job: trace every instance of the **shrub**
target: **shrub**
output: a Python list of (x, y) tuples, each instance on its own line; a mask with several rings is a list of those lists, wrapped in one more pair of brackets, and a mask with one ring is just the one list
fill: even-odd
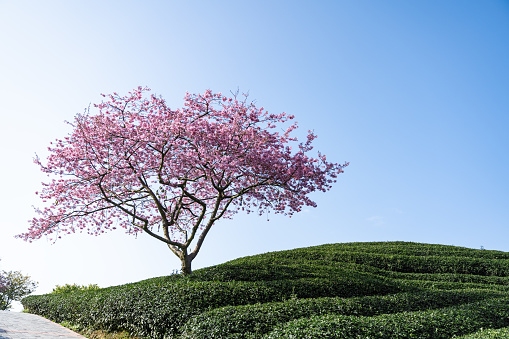
[(432, 244), (415, 243), (411, 242), (393, 241), (395, 242), (361, 242), (347, 243), (327, 244), (301, 249), (305, 250), (332, 251), (339, 252), (361, 252), (366, 253), (389, 254), (420, 256), (464, 257), (494, 259), (509, 259), (509, 253), (507, 252), (488, 250), (480, 250), (455, 246)]
[(126, 330), (135, 335), (158, 338), (177, 334), (188, 319), (204, 311), (228, 305), (239, 305), (270, 302), (277, 300), (286, 300), (296, 296), (303, 298), (311, 298), (329, 296), (351, 297), (356, 296), (395, 293), (401, 291), (400, 287), (387, 279), (363, 273), (345, 272), (345, 275), (329, 279), (321, 278), (304, 278), (300, 279), (250, 282), (241, 282), (237, 281), (221, 282), (191, 281), (183, 278), (172, 283), (163, 283), (158, 279), (137, 284), (124, 285), (105, 289), (80, 291), (72, 293), (62, 293), (39, 296), (33, 296), (23, 299), (23, 305), (32, 313), (43, 315), (54, 321), (60, 322), (64, 321), (86, 328), (92, 327), (108, 331), (117, 331)]
[(498, 285), (475, 283), (465, 283), (450, 281), (438, 281), (434, 280), (430, 281), (424, 280), (415, 280), (395, 279), (394, 282), (400, 284), (402, 287), (402, 289), (411, 290), (446, 290), (469, 289), (482, 289), (495, 290), (505, 292), (509, 292), (509, 286), (503, 285)]
[(387, 277), (396, 278), (394, 279), (413, 280), (440, 281), (447, 282), (472, 283), (488, 285), (509, 285), (509, 277), (487, 276), (474, 275), (470, 274), (448, 273), (437, 274), (425, 273), (404, 273), (396, 272), (384, 271), (377, 273)]
[[(102, 289), (74, 285), (58, 286), (52, 294), (26, 297), (22, 302), (27, 310), (59, 322), (64, 321), (80, 328), (117, 332), (124, 330), (141, 337), (160, 338), (179, 337), (183, 329), (186, 337), (200, 338), (205, 337), (257, 338), (273, 330), (272, 336), (287, 334), (291, 337), (294, 329), (309, 321), (309, 337), (324, 335), (348, 323), (370, 337), (386, 332), (376, 329), (380, 324), (419, 337), (418, 327), (427, 328), (425, 317), (444, 315), (444, 323), (439, 323), (431, 318), (430, 323), (436, 325), (435, 331), (445, 331), (460, 318), (475, 325), (470, 332), (446, 332), (452, 335), (474, 332), (487, 311), (472, 309), (459, 304), (479, 301), (485, 297), (502, 299), (509, 295), (509, 253), (458, 248), (450, 246), (394, 242), (390, 243), (367, 243), (333, 244), (264, 254), (237, 259), (223, 264), (195, 271), (191, 276), (174, 275), (149, 279), (136, 283)], [(403, 311), (412, 319), (415, 328), (407, 328), (405, 324), (398, 325)], [(428, 309), (457, 306), (432, 312)], [(495, 327), (494, 322), (479, 326)], [(387, 336), (398, 338), (398, 333)], [(417, 319), (422, 319), (423, 325), (418, 324)]]
[(56, 287), (52, 290), (51, 294), (64, 293), (68, 293), (87, 290), (96, 290), (101, 288), (96, 284), (89, 284), (88, 286), (84, 285), (79, 285), (75, 284), (71, 285), (70, 284), (66, 284), (62, 286), (56, 285)]
[(337, 315), (314, 316), (309, 318), (302, 318), (278, 326), (264, 337), (268, 339), (273, 338), (413, 338), (431, 338), (435, 339), (450, 338), (455, 335), (462, 335), (474, 332), (482, 328), (497, 328), (509, 326), (509, 298), (500, 298), (441, 309), (416, 312), (405, 312), (393, 314), (387, 314), (371, 317), (361, 317)]
[(482, 329), (474, 333), (473, 333), (459, 337), (455, 337), (453, 338), (462, 339), (504, 339), (509, 338), (509, 327), (504, 327), (506, 328), (494, 329)]
[(323, 251), (324, 253), (317, 251), (308, 251), (286, 251), (278, 254), (278, 257), (287, 259), (304, 260), (320, 260), (333, 263), (338, 262), (346, 262), (375, 267), (384, 270), (408, 273), (452, 273), (482, 275), (509, 276), (509, 261), (506, 259), (491, 259), (481, 258), (445, 256), (418, 256), (394, 254), (373, 253), (359, 252)]
[(277, 325), (295, 319), (317, 315), (331, 314), (372, 316), (387, 313), (433, 309), (492, 298), (502, 297), (503, 293), (481, 290), (463, 290), (459, 291), (426, 291), (415, 293), (405, 293), (383, 296), (372, 296), (353, 298), (325, 298), (290, 300), (283, 302), (238, 306), (231, 306), (219, 308), (199, 314), (186, 323), (182, 337), (196, 339), (236, 337), (234, 338), (259, 337), (268, 332)]

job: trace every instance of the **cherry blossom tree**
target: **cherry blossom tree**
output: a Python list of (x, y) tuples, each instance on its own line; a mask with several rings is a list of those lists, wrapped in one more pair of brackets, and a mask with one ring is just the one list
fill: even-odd
[(176, 110), (170, 109), (162, 98), (148, 94), (149, 89), (139, 87), (127, 95), (103, 95), (105, 101), (94, 106), (99, 111), (94, 115), (89, 110), (77, 115), (71, 124), (73, 131), (69, 136), (52, 143), (46, 165), (38, 157), (34, 160), (52, 179), (37, 193), (47, 206), (37, 210), (39, 216), (31, 220), (29, 231), (16, 237), (29, 241), (48, 235), (52, 241), (66, 234), (83, 231), (96, 235), (121, 227), (131, 234), (143, 232), (167, 244), (171, 251), (180, 258), (183, 274), (191, 274), (191, 263), (200, 250), (204, 240), (214, 223), (221, 218), (230, 218), (239, 211), (264, 213), (270, 211), (291, 216), (306, 206), (317, 206), (308, 196), (315, 191), (327, 191), (347, 164), (328, 163), (326, 157), (318, 152), (315, 158), (309, 156), (316, 135), (309, 131), (305, 142), (300, 142), (291, 135), (298, 125), (290, 122), (295, 117), (286, 113), (271, 114), (247, 100), (247, 95), (225, 96), (208, 90), (203, 94), (186, 94), (184, 107)]

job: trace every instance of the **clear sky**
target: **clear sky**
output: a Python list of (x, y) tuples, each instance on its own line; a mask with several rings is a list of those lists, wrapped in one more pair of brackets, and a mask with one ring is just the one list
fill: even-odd
[(501, 0), (402, 1), (222, 1), (53, 1), (0, 0), (0, 153), (2, 189), (0, 197), (0, 269), (21, 271), (40, 283), (37, 293), (49, 293), (55, 285), (97, 283), (101, 288), (168, 274), (179, 267), (179, 261), (164, 244), (142, 233), (137, 239), (118, 230), (99, 237), (77, 234), (63, 238), (53, 245), (44, 238), (31, 244), (15, 239), (14, 235), (24, 232), (34, 214), (32, 206), (39, 203), (35, 193), (46, 178), (32, 161), (35, 153), (45, 159), (50, 141), (65, 137), (70, 130), (64, 122), (101, 99), (99, 93), (124, 92), (145, 85), (164, 97), (172, 108), (181, 107), (185, 92), (198, 93), (210, 88), (216, 92), (249, 91), (251, 98), (271, 112), (295, 114), (303, 133), (311, 128), (318, 136), (314, 148), (326, 154), (329, 161), (350, 163), (331, 191), (313, 195), (319, 206), (288, 218), (237, 214), (236, 219), (216, 223), (193, 265), (194, 269), (218, 264), (241, 256), (326, 243), (399, 240), (509, 251), (509, 2)]

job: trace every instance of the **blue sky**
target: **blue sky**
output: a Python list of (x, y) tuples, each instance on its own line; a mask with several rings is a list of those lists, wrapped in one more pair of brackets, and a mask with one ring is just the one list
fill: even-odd
[(35, 152), (45, 159), (48, 143), (70, 132), (63, 120), (72, 120), (75, 114), (101, 99), (99, 93), (125, 92), (142, 84), (165, 98), (172, 109), (182, 105), (185, 92), (198, 93), (209, 88), (216, 92), (249, 91), (251, 98), (271, 112), (295, 114), (302, 134), (310, 128), (319, 136), (314, 146), (334, 162), (351, 162), (330, 192), (313, 195), (319, 206), (289, 218), (278, 216), (237, 215), (236, 219), (216, 223), (193, 265), (196, 269), (250, 254), (338, 242), (403, 240), (509, 251), (509, 171), (509, 1), (253, 1), (0, 1), (0, 149), (2, 188), (0, 199), (0, 269), (21, 270), (41, 283), (37, 293), (48, 293), (56, 285), (66, 283), (116, 285), (168, 274), (180, 264), (165, 245), (143, 234), (136, 239), (118, 231), (98, 237), (77, 234), (62, 239), (53, 245), (44, 239), (29, 244), (12, 237), (24, 231), (34, 214), (31, 206), (39, 204), (34, 193), (45, 178), (32, 161)]

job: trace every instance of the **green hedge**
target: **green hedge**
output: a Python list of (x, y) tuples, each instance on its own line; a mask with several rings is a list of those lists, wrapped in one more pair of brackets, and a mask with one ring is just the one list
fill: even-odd
[(394, 242), (396, 243), (360, 243), (324, 245), (287, 251), (273, 252), (238, 259), (219, 265), (194, 272), (191, 280), (196, 281), (251, 281), (322, 277), (341, 274), (345, 271), (356, 271), (382, 275), (393, 278), (435, 280), (434, 276), (439, 275), (436, 279), (448, 281), (456, 281), (478, 283), (509, 284), (509, 253), (493, 251), (466, 249), (449, 246)]
[(312, 260), (299, 260), (291, 259), (274, 261), (269, 258), (254, 258), (249, 260), (239, 260), (195, 271), (188, 279), (195, 281), (265, 281), (291, 279), (327, 277), (343, 275), (353, 271), (366, 271), (366, 273), (375, 272), (379, 274), (380, 270), (369, 268), (362, 270), (356, 264), (342, 265), (332, 265), (326, 262), (319, 262)]
[(268, 339), (275, 338), (348, 338), (428, 338), (433, 339), (450, 338), (455, 335), (462, 335), (474, 332), (482, 328), (499, 328), (509, 326), (509, 298), (503, 298), (484, 301), (441, 309), (416, 312), (407, 312), (392, 314), (387, 314), (371, 317), (363, 317), (336, 315), (315, 316), (296, 320), (278, 326), (264, 337)]
[[(509, 292), (509, 253), (461, 248), (449, 246), (394, 242), (382, 243), (365, 243), (333, 244), (264, 254), (237, 259), (221, 265), (198, 270), (188, 277), (177, 275), (149, 279), (136, 283), (104, 289), (26, 297), (22, 302), (25, 309), (58, 322), (66, 322), (77, 327), (111, 331), (127, 331), (135, 336), (155, 338), (177, 337), (185, 324), (186, 336), (203, 336), (208, 327), (214, 333), (221, 327), (228, 329), (229, 337), (243, 337), (242, 331), (258, 336), (277, 325), (276, 331), (288, 330), (281, 322), (325, 313), (336, 314), (343, 311), (330, 309), (340, 305), (345, 310), (346, 305), (359, 305), (359, 300), (330, 299), (335, 296), (347, 298), (377, 295), (378, 297), (364, 299), (365, 307), (355, 312), (368, 322), (378, 317), (365, 318), (388, 306), (386, 313), (417, 309), (411, 307), (410, 298), (417, 305), (418, 299), (427, 295), (446, 295), (457, 296), (450, 300), (444, 297), (435, 307), (429, 305), (433, 298), (423, 301), (422, 308), (444, 307), (475, 292), (449, 290), (484, 289), (474, 293), (490, 295), (495, 290), (501, 294)], [(397, 297), (381, 297), (385, 295), (404, 292), (416, 293), (398, 306), (389, 302), (410, 294), (401, 294)], [(331, 321), (320, 318), (311, 318), (326, 325)], [(324, 298), (329, 299), (301, 300), (305, 298)], [(224, 312), (232, 315), (224, 316)]]
[(494, 259), (509, 259), (509, 252), (496, 251), (490, 250), (481, 250), (448, 245), (430, 244), (396, 241), (394, 242), (362, 242), (327, 244), (305, 248), (301, 250), (322, 251), (349, 252), (358, 252), (384, 254), (392, 254), (418, 256), (445, 256), (464, 257)]
[(465, 283), (449, 281), (438, 281), (434, 280), (430, 281), (420, 280), (415, 280), (395, 279), (394, 282), (400, 285), (403, 291), (404, 290), (410, 291), (415, 290), (448, 290), (471, 289), (479, 289), (494, 290), (504, 292), (509, 292), (509, 286), (503, 285), (496, 285), (476, 283)]
[(488, 285), (509, 285), (509, 277), (486, 276), (482, 276), (469, 274), (447, 273), (440, 274), (420, 273), (411, 273), (389, 272), (386, 271), (385, 273), (381, 272), (379, 274), (396, 279), (411, 280), (441, 281), (446, 282), (471, 283), (481, 284)]
[(379, 268), (384, 270), (408, 273), (451, 273), (481, 275), (509, 276), (509, 260), (505, 259), (493, 259), (464, 257), (442, 256), (420, 256), (355, 252), (347, 252), (329, 251), (321, 252), (320, 251), (298, 251), (294, 252), (290, 251), (279, 253), (276, 256), (287, 259), (302, 260), (317, 260), (330, 263), (339, 262), (347, 262)]
[(239, 306), (230, 306), (216, 309), (202, 313), (192, 318), (184, 327), (182, 337), (191, 339), (224, 338), (238, 338), (259, 337), (273, 329), (277, 325), (295, 319), (317, 315), (331, 314), (372, 316), (387, 313), (432, 309), (494, 298), (499, 298), (504, 295), (500, 292), (495, 292), (483, 290), (462, 290), (460, 291), (426, 291), (415, 293), (403, 293), (385, 296), (372, 296), (356, 298), (325, 298), (290, 300), (284, 302)]
[(496, 329), (482, 329), (474, 333), (458, 337), (456, 336), (453, 338), (462, 339), (505, 339), (509, 338), (509, 327), (504, 327), (506, 328)]
[(85, 291), (73, 293), (32, 296), (23, 299), (23, 305), (29, 312), (42, 315), (56, 322), (66, 322), (84, 328), (91, 328), (109, 331), (118, 331), (125, 330), (135, 335), (158, 338), (168, 335), (176, 335), (187, 320), (193, 316), (205, 311), (222, 306), (251, 304), (285, 300), (295, 297), (304, 298), (313, 298), (329, 296), (351, 297), (355, 296), (385, 294), (401, 292), (401, 288), (387, 279), (367, 274), (351, 273), (329, 279), (320, 278), (250, 282), (195, 282), (186, 280), (163, 283), (158, 279), (148, 282), (126, 285), (95, 291)]

